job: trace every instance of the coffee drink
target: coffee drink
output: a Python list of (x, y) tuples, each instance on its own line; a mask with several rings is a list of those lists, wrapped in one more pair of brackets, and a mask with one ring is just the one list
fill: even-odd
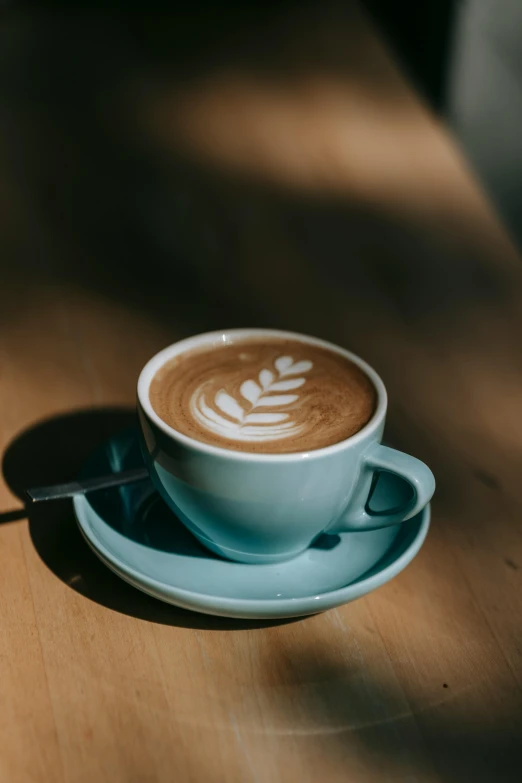
[(157, 415), (171, 427), (183, 434), (202, 442), (238, 451), (275, 454), (314, 450), (342, 441), (358, 432), (372, 417), (376, 402), (376, 392), (370, 380), (358, 366), (340, 354), (317, 345), (290, 339), (259, 338), (239, 341), (226, 345), (203, 347), (181, 354), (163, 365), (153, 378), (150, 388), (150, 401)]

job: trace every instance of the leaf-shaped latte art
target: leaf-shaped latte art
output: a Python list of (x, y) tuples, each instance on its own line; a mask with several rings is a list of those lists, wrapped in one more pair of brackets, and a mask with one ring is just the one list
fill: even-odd
[(312, 362), (307, 360), (295, 362), (291, 356), (281, 356), (275, 360), (274, 365), (278, 374), (278, 379), (272, 370), (265, 368), (261, 369), (258, 376), (259, 383), (252, 379), (244, 380), (239, 389), (242, 398), (250, 404), (250, 408), (243, 406), (223, 388), (214, 395), (214, 408), (205, 399), (205, 384), (199, 387), (192, 396), (190, 403), (193, 416), (203, 427), (225, 438), (242, 441), (258, 441), (278, 439), (288, 437), (301, 431), (304, 425), (299, 425), (291, 421), (289, 413), (276, 411), (254, 412), (260, 408), (275, 408), (299, 402), (299, 394), (276, 394), (272, 392), (282, 392), (293, 391), (302, 387), (306, 379), (302, 377), (293, 377), (287, 380), (281, 380), (287, 376), (295, 376), (312, 370)]
[(294, 402), (298, 399), (298, 395), (271, 395), (261, 398), (256, 405), (266, 407), (273, 407), (281, 405), (287, 405)]
[(239, 421), (242, 421), (244, 416), (244, 411), (234, 398), (223, 390), (220, 390), (215, 397), (215, 405), (224, 413)]
[(255, 381), (251, 380), (247, 380), (242, 384), (240, 388), (240, 392), (244, 398), (248, 400), (254, 406), (262, 393), (262, 389)]
[(289, 379), (291, 380), (280, 381), (273, 383), (270, 388), (271, 391), (284, 391), (293, 390), (298, 388), (302, 386), (305, 382), (304, 378)]
[(297, 375), (301, 373), (305, 373), (309, 371), (312, 367), (312, 361), (304, 360), (293, 364), (280, 373), (282, 377), (290, 375)]
[(288, 356), (283, 356), (276, 359), (274, 363), (276, 368), (280, 375), (284, 375), (287, 369), (292, 366), (293, 362), (292, 357)]
[(284, 421), (288, 418), (288, 414), (278, 413), (250, 413), (245, 418), (245, 422), (252, 424), (269, 424), (278, 423)]
[(274, 374), (270, 370), (262, 369), (259, 375), (259, 380), (263, 389), (265, 390), (270, 387), (274, 380)]

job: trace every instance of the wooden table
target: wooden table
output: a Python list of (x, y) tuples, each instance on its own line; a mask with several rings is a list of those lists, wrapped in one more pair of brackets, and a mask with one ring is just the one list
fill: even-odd
[[(522, 357), (522, 267), (514, 250), (448, 133), (415, 96), (356, 6), (326, 2), (235, 12), (231, 9), (135, 16), (9, 12), (0, 31), (0, 293), (0, 427), (4, 480), (0, 488), (0, 781), (143, 783), (157, 781), (247, 782), (520, 781), (522, 777)], [(394, 581), (364, 599), (323, 615), (286, 623), (250, 623), (198, 616), (155, 602), (115, 578), (86, 550), (67, 502), (26, 514), (19, 499), (24, 485), (72, 477), (95, 444), (132, 421), (136, 377), (145, 360), (163, 345), (204, 329), (247, 324), (290, 328), (333, 340), (365, 356), (383, 375), (391, 396), (387, 440), (430, 463), (438, 479), (431, 534), (415, 562)]]

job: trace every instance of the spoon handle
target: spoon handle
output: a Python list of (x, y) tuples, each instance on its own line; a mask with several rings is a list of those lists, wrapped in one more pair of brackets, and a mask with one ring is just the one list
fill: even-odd
[(149, 478), (149, 474), (145, 466), (137, 468), (109, 474), (90, 479), (76, 481), (68, 483), (34, 488), (26, 490), (26, 494), (32, 503), (67, 498), (80, 494), (85, 494), (97, 490), (120, 486), (144, 480)]

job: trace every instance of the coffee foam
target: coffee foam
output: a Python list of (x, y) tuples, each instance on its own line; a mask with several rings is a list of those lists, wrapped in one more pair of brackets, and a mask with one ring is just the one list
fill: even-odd
[(188, 352), (166, 363), (156, 374), (151, 384), (150, 401), (157, 414), (172, 427), (189, 436), (205, 442), (236, 450), (272, 453), (278, 453), (316, 449), (352, 436), (371, 418), (375, 407), (376, 394), (373, 386), (361, 369), (343, 356), (327, 349), (295, 340), (256, 340), (242, 341), (232, 345), (201, 349)]
[[(201, 384), (193, 394), (190, 400), (191, 411), (194, 417), (203, 427), (219, 436), (239, 441), (262, 441), (277, 440), (294, 436), (304, 430), (304, 424), (293, 421), (291, 413), (281, 412), (285, 407), (299, 402), (300, 393), (280, 394), (274, 392), (296, 391), (307, 382), (304, 377), (295, 377), (308, 372), (312, 369), (313, 363), (307, 359), (296, 363), (292, 356), (280, 356), (275, 359), (273, 369), (264, 368), (259, 371), (256, 379), (246, 379), (239, 388), (239, 401), (223, 389), (217, 392), (209, 406), (205, 397), (205, 383)], [(261, 412), (261, 408), (270, 408), (270, 412)]]

